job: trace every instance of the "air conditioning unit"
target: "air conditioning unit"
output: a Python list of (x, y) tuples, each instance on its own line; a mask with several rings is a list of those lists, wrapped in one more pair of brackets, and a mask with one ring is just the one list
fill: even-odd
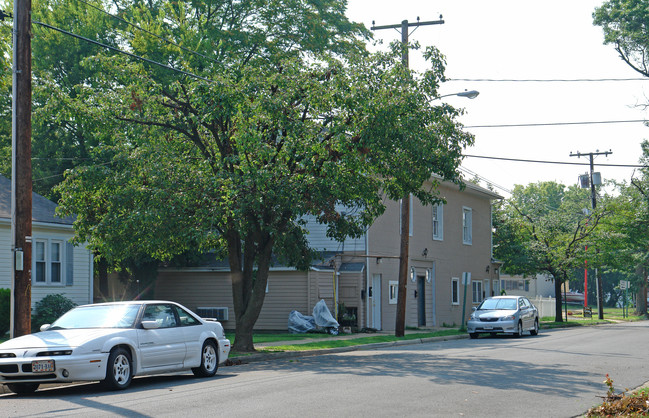
[(220, 321), (227, 321), (229, 317), (228, 307), (197, 307), (196, 314), (203, 318), (215, 318)]

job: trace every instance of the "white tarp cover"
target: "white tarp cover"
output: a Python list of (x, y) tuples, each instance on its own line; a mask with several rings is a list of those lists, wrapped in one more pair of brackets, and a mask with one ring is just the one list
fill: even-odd
[(306, 316), (295, 310), (290, 312), (288, 320), (288, 331), (291, 333), (305, 333), (316, 329), (317, 328), (324, 328), (332, 331), (332, 329), (337, 331), (339, 324), (334, 318), (328, 308), (324, 300), (320, 300), (314, 307), (312, 316)]

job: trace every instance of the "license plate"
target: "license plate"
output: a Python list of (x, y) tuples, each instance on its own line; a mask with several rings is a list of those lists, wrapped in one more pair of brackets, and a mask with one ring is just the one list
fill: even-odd
[(488, 325), (484, 326), (485, 331), (486, 330), (490, 330), (493, 329), (493, 326), (489, 325)]
[(54, 360), (41, 360), (37, 361), (33, 361), (32, 364), (32, 372), (35, 373), (40, 373), (51, 372), (55, 371), (55, 367)]

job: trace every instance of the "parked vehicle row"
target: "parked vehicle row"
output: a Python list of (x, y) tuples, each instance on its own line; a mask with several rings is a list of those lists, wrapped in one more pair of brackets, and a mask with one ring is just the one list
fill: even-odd
[(83, 381), (102, 381), (107, 388), (115, 390), (126, 389), (134, 376), (189, 370), (198, 376), (208, 377), (216, 375), (219, 365), (227, 360), (230, 350), (230, 342), (225, 336), (222, 325), (218, 321), (202, 319), (180, 304), (166, 301), (131, 301), (86, 305), (77, 307), (67, 312), (52, 324), (41, 327), (41, 332), (15, 338), (0, 344), (0, 382), (16, 393), (33, 393), (42, 383)]

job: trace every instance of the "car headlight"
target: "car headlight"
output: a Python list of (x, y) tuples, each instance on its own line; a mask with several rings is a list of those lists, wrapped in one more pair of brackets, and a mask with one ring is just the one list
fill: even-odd
[(515, 316), (516, 315), (509, 315), (507, 316), (503, 317), (502, 316), (501, 321), (512, 321), (516, 319)]

